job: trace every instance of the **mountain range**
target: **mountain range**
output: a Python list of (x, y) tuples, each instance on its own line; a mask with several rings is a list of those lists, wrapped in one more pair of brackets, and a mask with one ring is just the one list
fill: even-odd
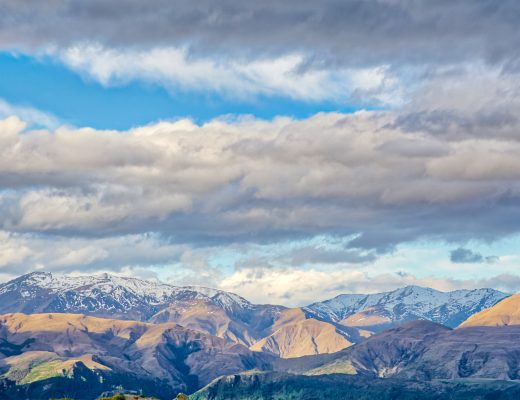
[(221, 377), (195, 393), (191, 398), (195, 400), (222, 400), (252, 398), (296, 398), (304, 400), (337, 398), (357, 400), (370, 399), (405, 399), (502, 400), (520, 398), (520, 321), (518, 315), (520, 308), (520, 295), (514, 295), (470, 317), (454, 329), (426, 320), (409, 322), (402, 325), (376, 334), (362, 342), (336, 353), (275, 360), (273, 366), (277, 373), (244, 373)]
[[(293, 382), (294, 374), (307, 382), (318, 382), (331, 374), (360, 378), (351, 387), (370, 387), (370, 379), (398, 379), (403, 390), (413, 390), (407, 382), (447, 379), (520, 379), (520, 325), (517, 311), (520, 307), (520, 297), (489, 289), (442, 292), (427, 288), (411, 286), (384, 293), (364, 295), (348, 294), (303, 307), (292, 308), (276, 305), (256, 305), (235, 294), (202, 287), (181, 287), (131, 278), (104, 275), (85, 277), (66, 277), (40, 272), (23, 276), (0, 285), (0, 392), (11, 398), (31, 398), (35, 392), (57, 397), (67, 395), (79, 399), (121, 386), (127, 389), (144, 390), (161, 398), (171, 398), (179, 391), (204, 393), (202, 386), (224, 388), (234, 384), (220, 376), (233, 376), (245, 383), (244, 390), (256, 390), (252, 379), (242, 375), (246, 370), (253, 377), (263, 370), (260, 380), (279, 382), (286, 380)], [(386, 382), (375, 386), (386, 392)], [(452, 390), (435, 386), (435, 390)]]
[(360, 342), (374, 333), (413, 320), (428, 320), (454, 327), (471, 315), (495, 304), (509, 295), (492, 289), (462, 290), (451, 292), (442, 292), (427, 288), (410, 286), (390, 292), (366, 295), (352, 294), (341, 295), (333, 299), (299, 308), (289, 308), (278, 305), (256, 305), (233, 293), (201, 287), (181, 287), (133, 278), (120, 277), (107, 274), (95, 276), (60, 276), (45, 272), (34, 272), (0, 285), (0, 313), (79, 313), (92, 316), (156, 323), (171, 322), (224, 339), (229, 342), (242, 344), (256, 351), (265, 351), (284, 358), (335, 352)]
[(374, 335), (361, 343), (336, 353), (288, 360), (279, 360), (280, 370), (311, 375), (319, 375), (333, 373), (360, 375), (372, 377), (389, 377), (419, 380), (446, 379), (459, 379), (464, 378), (514, 380), (520, 379), (520, 325), (499, 327), (477, 326), (452, 329), (429, 321), (415, 321)]
[(443, 292), (429, 288), (414, 286), (408, 286), (394, 291), (367, 295), (353, 294), (343, 294), (329, 300), (312, 304), (304, 308), (305, 312), (317, 318), (347, 326), (362, 328), (375, 332), (399, 325), (405, 322), (417, 320), (426, 320), (438, 323), (450, 327), (456, 327), (470, 316), (493, 305), (509, 295), (492, 289), (459, 290), (448, 292)]
[[(172, 323), (156, 324), (91, 317), (79, 314), (48, 313), (31, 315), (21, 314), (6, 314), (0, 317), (0, 368), (3, 372), (3, 377), (24, 387), (39, 387), (38, 383), (71, 379), (75, 381), (84, 382), (101, 392), (110, 388), (113, 382), (122, 381), (130, 388), (153, 389), (154, 393), (172, 398), (178, 391), (191, 392), (223, 374), (235, 373), (254, 368), (265, 369), (270, 358), (267, 354), (253, 352), (241, 345), (229, 343), (222, 339)], [(47, 395), (54, 394), (50, 390)]]

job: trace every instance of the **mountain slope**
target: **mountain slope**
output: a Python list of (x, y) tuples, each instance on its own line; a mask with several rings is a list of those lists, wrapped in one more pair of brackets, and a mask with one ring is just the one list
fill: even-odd
[[(340, 350), (359, 340), (362, 336), (357, 329), (338, 328), (335, 324), (313, 320), (301, 322), (308, 318), (300, 309), (290, 310), (282, 306), (266, 305), (255, 305), (234, 294), (202, 287), (180, 287), (130, 278), (124, 278), (106, 274), (86, 277), (65, 277), (43, 272), (39, 272), (23, 276), (0, 286), (0, 312), (42, 313), (47, 312), (80, 313), (93, 316), (160, 323), (172, 322), (196, 330), (220, 337), (230, 342), (251, 346), (257, 351), (269, 351), (281, 356), (301, 356), (323, 351), (329, 352)], [(272, 341), (280, 341), (282, 335), (286, 342), (273, 347)], [(286, 317), (296, 311), (298, 315), (298, 321)], [(276, 333), (284, 324), (286, 331)], [(315, 345), (316, 337), (320, 344)]]
[(172, 322), (249, 346), (270, 333), (269, 329), (279, 312), (286, 307), (266, 305), (254, 305), (237, 295), (214, 289), (199, 287), (180, 287), (132, 278), (119, 277), (106, 274), (94, 276), (58, 276), (44, 272), (37, 272), (20, 277), (4, 284), (0, 285), (0, 313), (22, 312), (27, 314), (52, 312), (69, 313), (79, 313), (94, 316), (130, 320), (147, 321), (157, 323)]
[(515, 400), (520, 398), (520, 384), (514, 382), (490, 381), (428, 381), (424, 382), (390, 379), (364, 378), (358, 376), (334, 375), (308, 376), (294, 375), (282, 373), (261, 373), (257, 374), (246, 373), (238, 375), (226, 376), (218, 379), (199, 391), (190, 396), (190, 400), (258, 400), (263, 399), (306, 400), (328, 400), (332, 399), (351, 400), (420, 400)]
[(415, 321), (370, 337), (366, 341), (334, 354), (309, 357), (293, 360), (279, 360), (279, 370), (321, 375), (331, 373), (355, 374), (376, 377), (395, 377), (418, 380), (475, 378), (496, 379), (520, 379), (520, 326), (498, 327), (474, 327), (454, 330), (428, 321)]
[(251, 352), (245, 346), (229, 344), (225, 340), (196, 331), (186, 329), (173, 323), (155, 324), (90, 317), (78, 314), (8, 314), (0, 316), (0, 365), (3, 380), (23, 386), (56, 379), (67, 382), (86, 379), (99, 389), (109, 390), (119, 382), (129, 388), (156, 387), (156, 395), (172, 397), (178, 391), (192, 392), (224, 373), (235, 373), (254, 368), (265, 369), (270, 364), (268, 355)]
[(338, 351), (362, 340), (373, 332), (397, 325), (409, 320), (424, 319), (442, 322), (452, 326), (467, 318), (472, 313), (494, 304), (507, 294), (487, 289), (445, 293), (426, 288), (408, 287), (391, 292), (372, 295), (342, 295), (330, 300), (301, 308), (291, 309), (281, 306), (252, 304), (238, 295), (218, 290), (200, 287), (180, 287), (132, 278), (119, 277), (106, 274), (95, 276), (60, 276), (38, 271), (0, 285), (0, 313), (22, 312), (27, 313), (79, 313), (93, 316), (158, 323), (171, 322), (221, 338), (229, 342), (242, 344), (256, 351), (266, 351), (282, 357), (293, 357)]
[(284, 358), (299, 357), (307, 355), (330, 353), (336, 352), (348, 347), (362, 339), (362, 335), (369, 336), (370, 332), (365, 332), (354, 329), (345, 328), (311, 318), (307, 318), (301, 309), (297, 308), (283, 311), (280, 316), (271, 329), (273, 333), (257, 342), (249, 348), (256, 351), (266, 351)]
[(482, 326), (497, 326), (520, 325), (520, 294), (517, 294), (503, 300), (489, 309), (484, 310), (471, 316), (459, 326), (461, 327)]
[(473, 314), (494, 305), (509, 295), (492, 289), (460, 290), (449, 292), (441, 292), (433, 289), (414, 286), (409, 286), (394, 291), (368, 295), (351, 294), (341, 295), (329, 300), (312, 304), (304, 308), (307, 314), (321, 320), (335, 322), (346, 326), (359, 327), (374, 331), (380, 331), (412, 320), (427, 320), (451, 327), (456, 326)]
[(139, 320), (144, 321), (150, 318), (167, 305), (177, 301), (204, 300), (230, 311), (248, 309), (252, 307), (251, 303), (234, 294), (212, 289), (200, 287), (180, 287), (133, 278), (121, 277), (106, 274), (90, 276), (58, 276), (45, 272), (34, 272), (20, 277), (4, 284), (0, 285), (0, 313), (15, 312), (33, 313), (40, 312), (53, 312), (84, 313), (104, 317)]

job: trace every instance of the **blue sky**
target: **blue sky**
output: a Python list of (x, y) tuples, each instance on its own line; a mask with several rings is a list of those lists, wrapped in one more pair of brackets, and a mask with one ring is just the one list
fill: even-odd
[(116, 3), (94, 0), (87, 3), (35, 3), (30, 10), (10, 2), (0, 17), (0, 281), (35, 270), (77, 274), (106, 272), (164, 280), (179, 284), (201, 284), (233, 291), (257, 301), (297, 305), (347, 292), (375, 292), (415, 284), (446, 290), (489, 286), (506, 291), (519, 291), (520, 193), (520, 57), (518, 24), (509, 17), (520, 11), (514, 2), (424, 3), (414, 8), (403, 2), (349, 0), (340, 5), (324, 1), (299, 1), (297, 13), (289, 3), (270, 2), (259, 4), (208, 2), (174, 4), (165, 0), (145, 7), (133, 0)]
[(361, 107), (354, 104), (350, 105), (332, 101), (301, 101), (279, 96), (254, 96), (244, 99), (207, 92), (179, 90), (174, 92), (154, 83), (138, 80), (121, 84), (103, 85), (91, 78), (82, 76), (66, 67), (63, 63), (49, 56), (32, 56), (3, 51), (0, 55), (0, 76), (4, 77), (0, 82), (0, 97), (14, 106), (28, 106), (51, 114), (64, 123), (80, 127), (87, 126), (100, 129), (111, 129), (124, 130), (162, 120), (172, 120), (188, 117), (200, 123), (225, 115), (251, 115), (264, 119), (271, 119), (276, 116), (283, 115), (299, 118), (305, 118), (319, 112), (351, 112)]

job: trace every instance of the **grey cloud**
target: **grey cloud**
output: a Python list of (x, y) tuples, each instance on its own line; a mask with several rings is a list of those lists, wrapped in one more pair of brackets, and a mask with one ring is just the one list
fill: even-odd
[(288, 265), (298, 266), (305, 264), (338, 264), (342, 263), (355, 264), (374, 262), (377, 256), (372, 251), (365, 252), (354, 249), (347, 249), (343, 250), (335, 249), (325, 249), (317, 247), (312, 247), (307, 247), (296, 249), (290, 253), (290, 261)]
[(451, 139), (459, 140), (475, 137), (499, 137), (504, 139), (519, 140), (519, 128), (518, 110), (520, 106), (520, 89), (517, 75), (503, 75), (495, 68), (479, 65), (461, 67), (451, 74), (427, 77), (415, 89), (410, 95), (409, 102), (401, 108), (392, 126), (413, 133), (428, 133), (432, 135), (447, 137)]
[(277, 119), (271, 122), (246, 119), (232, 121), (218, 120), (199, 126), (188, 121), (164, 122), (124, 132), (110, 132), (87, 129), (60, 128), (56, 132), (26, 131), (19, 120), (13, 118), (0, 122), (0, 182), (5, 189), (0, 194), (1, 228), (12, 232), (98, 237), (156, 232), (171, 241), (199, 246), (250, 242), (261, 243), (308, 238), (317, 235), (356, 236), (344, 254), (309, 254), (310, 259), (369, 262), (375, 254), (391, 251), (396, 244), (423, 238), (435, 238), (456, 242), (472, 239), (492, 240), (518, 232), (520, 213), (517, 204), (520, 193), (520, 142), (508, 138), (472, 136), (461, 129), (461, 137), (440, 136), (425, 132), (408, 132), (395, 123), (399, 112), (374, 112), (349, 114), (319, 114), (306, 120)]
[(426, 63), (449, 63), (478, 59), (493, 63), (506, 63), (511, 70), (518, 62), (518, 21), (520, 17), (520, 5), (514, 0), (495, 1), (487, 0), (440, 1), (384, 0), (370, 1), (354, 0), (344, 1), (334, 0), (281, 2), (272, 0), (259, 2), (226, 0), (194, 2), (188, 0), (144, 2), (133, 0), (107, 2), (102, 0), (57, 2), (3, 0), (0, 21), (0, 44), (5, 48), (36, 48), (52, 44), (63, 46), (80, 41), (98, 41), (112, 46), (189, 45), (195, 54), (224, 53), (245, 56), (274, 54), (301, 51), (310, 55), (306, 67), (320, 68), (337, 64)]
[(181, 261), (185, 253), (189, 253), (189, 248), (169, 243), (157, 235), (145, 234), (100, 238), (84, 238), (48, 235), (18, 234), (0, 230), (0, 273), (14, 276), (44, 268), (48, 271), (57, 272), (86, 272), (103, 270), (119, 273), (129, 273), (141, 276), (151, 277), (153, 272), (150, 267), (156, 265), (175, 265)]
[(473, 251), (469, 249), (459, 247), (459, 248), (455, 249), (450, 252), (450, 258), (451, 262), (456, 263), (492, 263), (498, 261), (498, 256), (484, 256), (477, 252)]
[[(311, 244), (303, 242), (294, 241), (290, 242), (281, 242), (277, 243), (277, 252), (265, 250), (264, 253), (245, 256), (235, 263), (235, 270), (249, 269), (255, 273), (263, 274), (263, 270), (258, 269), (259, 265), (264, 269), (278, 268), (281, 266), (292, 266), (299, 267), (307, 265), (316, 265), (323, 266), (328, 265), (357, 266), (370, 263), (377, 259), (377, 254), (373, 251), (368, 251), (361, 249), (349, 248), (344, 244), (336, 244), (328, 247), (324, 247), (318, 244)], [(245, 249), (235, 246), (233, 248), (235, 253), (245, 252)], [(245, 247), (251, 252), (251, 248)], [(256, 276), (257, 280), (262, 276)], [(269, 248), (269, 244), (265, 247)]]
[[(465, 115), (449, 109), (444, 110), (422, 111), (405, 114), (396, 121), (396, 124), (411, 132), (426, 131), (430, 133), (439, 135), (448, 134), (454, 131), (473, 135), (477, 132), (489, 133), (510, 128), (516, 129), (519, 121), (513, 110), (479, 110), (479, 112), (472, 115)], [(514, 131), (514, 136), (517, 136), (516, 131)]]

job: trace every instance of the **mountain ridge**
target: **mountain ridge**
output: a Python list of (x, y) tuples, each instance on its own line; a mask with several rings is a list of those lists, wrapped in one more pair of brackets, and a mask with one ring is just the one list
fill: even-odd
[(377, 332), (397, 325), (404, 322), (421, 319), (443, 324), (450, 327), (456, 327), (470, 315), (492, 306), (510, 295), (490, 288), (468, 290), (464, 289), (449, 292), (445, 292), (419, 286), (411, 285), (393, 291), (370, 294), (343, 294), (325, 301), (313, 303), (303, 308), (308, 314), (320, 319), (339, 323), (346, 326), (359, 327)]
[(410, 286), (393, 291), (370, 295), (356, 294), (344, 294), (323, 302), (314, 303), (306, 307), (288, 308), (282, 305), (254, 304), (238, 295), (220, 290), (196, 286), (179, 286), (133, 278), (105, 274), (89, 276), (61, 276), (46, 272), (33, 272), (0, 285), (0, 313), (22, 312), (27, 314), (40, 313), (77, 313), (100, 317), (156, 323), (171, 322), (221, 338), (231, 343), (239, 343), (253, 350), (269, 352), (281, 357), (292, 357), (335, 352), (360, 342), (373, 333), (416, 319), (430, 319), (453, 327), (473, 313), (494, 304), (508, 294), (489, 289), (467, 290), (451, 292), (440, 292), (432, 289)]
[(377, 378), (394, 378), (424, 381), (443, 379), (475, 379), (520, 380), (520, 345), (518, 341), (520, 334), (520, 326), (511, 326), (493, 327), (489, 326), (452, 329), (429, 321), (414, 321), (404, 325), (376, 334), (364, 341), (337, 353), (283, 360), (277, 360), (277, 370), (282, 371), (310, 375), (338, 374), (356, 375)]
[(18, 385), (30, 388), (31, 384), (58, 378), (69, 379), (69, 383), (85, 379), (100, 390), (111, 390), (111, 386), (103, 383), (121, 380), (131, 388), (138, 388), (142, 385), (151, 389), (156, 386), (156, 393), (160, 393), (162, 398), (173, 397), (176, 391), (194, 391), (227, 371), (240, 372), (254, 368), (268, 368), (271, 355), (253, 352), (242, 345), (229, 343), (223, 339), (183, 327), (175, 323), (156, 324), (127, 320), (120, 320), (94, 317), (81, 314), (49, 313), (28, 315), (20, 313), (0, 315), (0, 382), (14, 382)]

